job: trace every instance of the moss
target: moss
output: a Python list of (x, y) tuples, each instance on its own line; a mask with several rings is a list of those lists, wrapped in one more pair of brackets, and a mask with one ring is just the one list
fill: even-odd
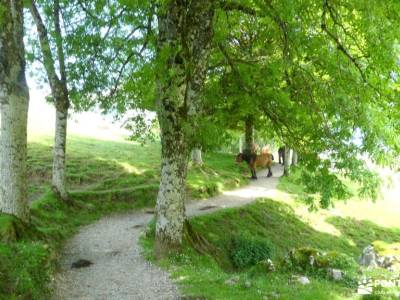
[(3, 213), (0, 213), (0, 242), (8, 244), (19, 240), (32, 239), (40, 239), (40, 233), (35, 228), (24, 222), (15, 217), (15, 216)]

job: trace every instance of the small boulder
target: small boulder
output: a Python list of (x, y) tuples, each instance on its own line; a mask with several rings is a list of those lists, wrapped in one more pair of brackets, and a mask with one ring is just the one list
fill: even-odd
[(83, 268), (88, 267), (93, 264), (91, 261), (84, 259), (80, 259), (76, 261), (71, 264), (71, 268)]
[(238, 283), (240, 280), (241, 279), (237, 276), (230, 278), (225, 281), (224, 283), (227, 285), (232, 286), (238, 284)]
[(328, 276), (335, 281), (340, 281), (342, 280), (344, 276), (344, 272), (342, 270), (331, 268), (329, 268), (328, 271)]
[(280, 298), (280, 294), (276, 292), (272, 292), (267, 295), (263, 297), (263, 300), (275, 300)]
[(266, 262), (267, 271), (272, 272), (274, 272), (276, 269), (274, 264), (271, 259), (267, 259)]
[(371, 244), (363, 249), (363, 251), (359, 261), (360, 265), (374, 268), (378, 266), (377, 259), (377, 255), (373, 246)]
[(303, 285), (307, 285), (311, 283), (308, 277), (306, 276), (304, 276), (292, 275), (292, 279), (291, 277), (292, 282), (299, 283)]
[(250, 288), (252, 286), (251, 281), (247, 280), (246, 280), (244, 284), (245, 288)]

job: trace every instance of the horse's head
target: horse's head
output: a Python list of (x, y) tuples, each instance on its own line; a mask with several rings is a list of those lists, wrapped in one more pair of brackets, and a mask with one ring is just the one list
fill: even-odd
[(240, 163), (245, 159), (243, 157), (243, 153), (239, 153), (236, 157), (236, 163)]

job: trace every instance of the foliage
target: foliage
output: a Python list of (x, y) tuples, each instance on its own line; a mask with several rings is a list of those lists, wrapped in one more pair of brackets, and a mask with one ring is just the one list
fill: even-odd
[[(330, 205), (332, 199), (346, 197), (346, 191), (340, 180), (341, 175), (360, 184), (359, 193), (365, 197), (377, 198), (376, 190), (379, 183), (374, 173), (366, 167), (365, 158), (380, 164), (393, 164), (400, 150), (398, 137), (400, 128), (398, 87), (399, 21), (394, 12), (399, 10), (399, 1), (339, 1), (326, 0), (319, 3), (310, 0), (258, 1), (215, 1), (215, 14), (211, 55), (209, 60), (204, 92), (200, 95), (201, 113), (191, 116), (190, 122), (197, 125), (180, 124), (187, 132), (191, 146), (203, 145), (203, 149), (214, 149), (229, 139), (228, 129), (242, 131), (244, 119), (252, 115), (259, 135), (287, 144), (298, 152), (307, 170), (302, 177), (309, 190), (320, 193), (320, 203), (324, 208)], [(152, 131), (141, 122), (148, 116), (143, 112), (156, 111), (156, 77), (164, 68), (165, 59), (174, 49), (166, 49), (157, 59), (156, 52), (158, 28), (157, 18), (164, 6), (152, 1), (60, 1), (64, 22), (65, 50), (67, 57), (68, 81), (75, 108), (79, 110), (99, 105), (102, 109), (142, 126), (128, 125), (133, 131), (132, 137), (140, 140)], [(52, 1), (40, 0), (42, 8), (51, 21)], [(38, 60), (34, 46), (28, 57)], [(142, 117), (130, 118), (132, 111)], [(188, 72), (194, 68), (191, 62)]]
[(262, 261), (270, 258), (270, 248), (268, 244), (265, 240), (257, 239), (245, 236), (234, 236), (232, 238), (230, 250), (230, 257), (234, 266), (239, 269), (242, 269), (248, 267), (253, 266)]

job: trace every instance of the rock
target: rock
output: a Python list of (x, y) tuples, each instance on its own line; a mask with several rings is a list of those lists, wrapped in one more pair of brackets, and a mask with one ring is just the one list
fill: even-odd
[(71, 264), (71, 268), (81, 268), (88, 267), (93, 264), (91, 261), (84, 259), (80, 259), (76, 261)]
[(328, 276), (335, 281), (340, 281), (342, 280), (344, 276), (344, 272), (342, 270), (330, 268), (328, 270)]
[(267, 271), (272, 272), (276, 271), (275, 266), (271, 259), (267, 259), (266, 262)]
[(227, 285), (232, 286), (237, 284), (240, 280), (241, 279), (237, 276), (230, 278), (225, 281), (224, 283)]
[(244, 285), (246, 288), (250, 288), (252, 285), (250, 281), (248, 280), (246, 280), (244, 284)]
[(306, 276), (301, 276), (293, 275), (291, 279), (294, 282), (299, 283), (303, 285), (307, 285), (311, 283), (308, 277)]
[(378, 266), (377, 259), (377, 255), (373, 246), (371, 244), (363, 249), (363, 251), (359, 261), (360, 265), (374, 268)]
[(262, 300), (272, 300), (279, 299), (280, 297), (279, 293), (275, 292), (271, 292), (273, 293), (270, 293), (262, 298), (264, 299)]
[(310, 283), (310, 281), (308, 277), (304, 276), (300, 276), (300, 279), (299, 277), (298, 282), (302, 284), (303, 285), (311, 284)]

